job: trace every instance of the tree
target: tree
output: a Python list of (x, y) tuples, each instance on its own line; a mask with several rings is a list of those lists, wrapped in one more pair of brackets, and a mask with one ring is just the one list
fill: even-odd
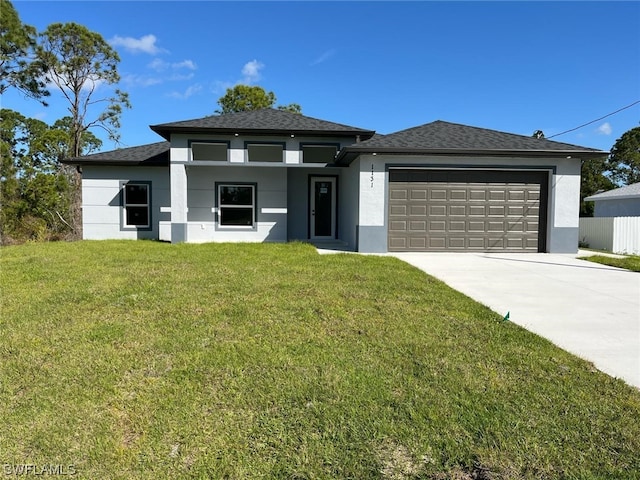
[(66, 177), (60, 168), (56, 157), (51, 157), (50, 152), (38, 152), (38, 146), (48, 143), (42, 139), (48, 134), (49, 127), (43, 121), (27, 118), (15, 111), (4, 109), (0, 111), (0, 143), (3, 156), (2, 199), (2, 210), (0, 214), (0, 225), (2, 229), (3, 244), (8, 237), (16, 240), (43, 239), (54, 233), (61, 234), (68, 229), (65, 218), (68, 212), (68, 184)]
[[(73, 23), (55, 23), (48, 26), (44, 32), (40, 34), (40, 43), (37, 47), (37, 56), (46, 76), (46, 80), (57, 87), (69, 104), (70, 122), (70, 156), (77, 157), (82, 154), (83, 136), (90, 128), (99, 127), (106, 131), (111, 140), (118, 143), (119, 137), (120, 118), (124, 108), (130, 108), (128, 94), (116, 88), (108, 93), (108, 87), (116, 84), (121, 80), (116, 67), (120, 60), (116, 51), (97, 33), (90, 31), (86, 27)], [(73, 176), (72, 187), (73, 194), (72, 223), (79, 237), (81, 229), (81, 179), (79, 173)]]
[(623, 185), (628, 185), (640, 182), (640, 127), (635, 127), (622, 135), (615, 143), (611, 150), (606, 163), (612, 179), (616, 184)]
[(600, 191), (605, 191), (615, 188), (614, 183), (605, 174), (607, 168), (605, 158), (597, 158), (582, 161), (581, 171), (580, 206), (580, 217), (592, 217), (594, 213), (594, 202), (585, 202), (583, 199)]
[(302, 110), (301, 106), (300, 105), (295, 103), (292, 103), (288, 105), (281, 105), (277, 107), (277, 109), (294, 113), (298, 113), (301, 114)]
[[(276, 101), (276, 97), (274, 93), (265, 91), (262, 87), (257, 86), (237, 85), (235, 87), (227, 89), (225, 95), (219, 98), (217, 103), (222, 107), (214, 112), (218, 114), (224, 114), (256, 110), (267, 108), (273, 108)], [(301, 114), (301, 107), (297, 104), (291, 104), (289, 105), (283, 105), (276, 107), (279, 109)]]
[(16, 88), (27, 96), (35, 99), (46, 105), (44, 98), (50, 94), (46, 88), (46, 85), (42, 79), (42, 71), (41, 64), (35, 60), (36, 32), (34, 27), (22, 23), (17, 12), (9, 0), (0, 0), (0, 95), (5, 93), (9, 87)]
[[(81, 151), (81, 138), (83, 133), (93, 127), (100, 127), (106, 131), (110, 139), (117, 142), (119, 138), (120, 117), (124, 108), (130, 108), (128, 94), (117, 89), (109, 96), (95, 98), (96, 91), (104, 90), (104, 85), (115, 85), (121, 80), (116, 68), (120, 60), (116, 51), (97, 33), (89, 31), (86, 27), (73, 23), (56, 23), (49, 25), (40, 36), (42, 40), (37, 49), (39, 59), (45, 72), (47, 81), (56, 86), (69, 103), (69, 109), (71, 120), (72, 146), (71, 150), (72, 156), (79, 156)], [(99, 104), (105, 104), (104, 109), (93, 110)]]
[[(0, 212), (0, 225), (3, 243), (9, 238), (18, 241), (34, 239), (64, 238), (72, 229), (70, 222), (70, 209), (73, 199), (71, 187), (73, 178), (73, 169), (61, 164), (61, 160), (69, 156), (71, 118), (66, 117), (55, 122), (52, 127), (39, 120), (25, 117), (19, 113), (8, 109), (0, 109), (0, 151), (2, 155), (2, 181), (0, 185), (0, 197), (2, 201)], [(83, 153), (88, 153), (99, 148), (102, 142), (89, 132), (85, 132), (82, 138)]]

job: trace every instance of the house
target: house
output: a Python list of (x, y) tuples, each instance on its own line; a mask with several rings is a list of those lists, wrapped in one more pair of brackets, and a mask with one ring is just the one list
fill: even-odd
[(417, 251), (488, 251), (573, 252), (577, 250), (581, 160), (604, 156), (605, 151), (440, 121), (386, 135), (281, 110), (265, 109), (150, 126), (166, 141), (69, 159), (82, 170), (84, 239), (146, 238), (174, 242), (283, 242), (295, 240), (327, 243), (358, 252)]
[(640, 216), (640, 183), (636, 183), (630, 185), (593, 195), (585, 198), (584, 201), (594, 201), (594, 217), (617, 217)]

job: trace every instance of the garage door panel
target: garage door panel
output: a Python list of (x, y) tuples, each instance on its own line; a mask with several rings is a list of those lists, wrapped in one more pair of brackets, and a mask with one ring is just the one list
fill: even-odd
[(496, 216), (503, 217), (505, 216), (505, 205), (490, 205), (488, 208), (488, 215), (494, 217)]
[(448, 225), (448, 231), (458, 233), (467, 231), (467, 222), (465, 221), (450, 221)]
[(524, 222), (520, 221), (507, 221), (507, 228), (509, 232), (526, 232), (526, 226)]
[(446, 205), (430, 205), (428, 206), (429, 210), (429, 216), (433, 217), (446, 216)]
[(511, 205), (507, 207), (507, 215), (510, 216), (522, 217), (524, 214), (524, 206), (520, 205), (521, 206), (511, 206)]
[(436, 237), (430, 236), (429, 238), (428, 236), (429, 247), (430, 249), (441, 250), (445, 249), (446, 245), (446, 238), (444, 237)]
[(427, 222), (425, 221), (411, 221), (409, 224), (409, 228), (412, 233), (417, 232), (422, 232), (426, 233), (427, 231), (427, 227), (426, 229)]
[(394, 204), (389, 207), (390, 216), (406, 216), (407, 214), (407, 205), (404, 205)]
[(407, 239), (403, 237), (393, 237), (389, 239), (389, 249), (392, 250), (406, 250), (407, 248)]
[(482, 232), (486, 231), (486, 226), (484, 221), (477, 221), (473, 220), (475, 221), (469, 221), (468, 224), (468, 231), (471, 232)]
[(425, 188), (415, 188), (410, 190), (410, 196), (411, 200), (426, 200), (427, 198), (427, 189)]
[(426, 237), (409, 237), (409, 248), (413, 249), (422, 250), (426, 249)]
[(454, 189), (449, 190), (449, 197), (448, 195), (450, 201), (466, 201), (467, 199), (467, 190), (465, 189), (456, 188)]
[(447, 191), (441, 188), (431, 188), (429, 191), (429, 200), (446, 200), (447, 198)]
[(506, 191), (503, 189), (499, 189), (493, 188), (489, 190), (488, 195), (488, 200), (491, 201), (505, 201), (506, 199)]
[(467, 245), (468, 249), (473, 250), (484, 250), (485, 248), (485, 238), (481, 237), (480, 238), (476, 237), (471, 237), (468, 239), (468, 243)]
[(395, 189), (390, 191), (390, 200), (404, 200), (408, 199), (408, 188), (402, 188), (400, 189)]
[(538, 251), (545, 242), (539, 238), (539, 229), (541, 190), (546, 191), (547, 172), (455, 171), (403, 171), (401, 175), (391, 168), (389, 175), (389, 250), (399, 250), (508, 251)]
[(437, 221), (429, 221), (429, 231), (432, 232), (445, 232), (446, 230), (446, 221), (444, 220), (441, 220)]
[(404, 232), (407, 230), (407, 222), (402, 220), (393, 220), (392, 222), (391, 220), (389, 227), (391, 231)]
[(469, 200), (472, 201), (485, 201), (487, 196), (487, 192), (483, 188), (483, 190), (472, 188), (470, 188), (469, 193)]
[(423, 205), (411, 205), (410, 207), (409, 214), (412, 216), (426, 216), (427, 214), (427, 205), (425, 204)]
[(469, 216), (473, 216), (484, 217), (487, 215), (486, 209), (487, 207), (483, 205), (469, 205)]
[(467, 211), (466, 206), (462, 205), (450, 205), (448, 210), (449, 212), (449, 216), (465, 216)]

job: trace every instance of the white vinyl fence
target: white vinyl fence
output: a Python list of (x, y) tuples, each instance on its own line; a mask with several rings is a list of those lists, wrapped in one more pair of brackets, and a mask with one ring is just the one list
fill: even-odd
[(579, 231), (579, 239), (581, 243), (590, 248), (606, 250), (610, 251), (614, 253), (640, 255), (640, 217), (596, 217), (594, 218), (580, 218)]

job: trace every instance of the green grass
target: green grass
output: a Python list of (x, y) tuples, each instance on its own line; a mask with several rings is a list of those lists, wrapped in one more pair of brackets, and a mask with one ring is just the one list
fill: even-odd
[(621, 258), (617, 258), (599, 255), (593, 255), (595, 256), (584, 257), (584, 259), (593, 262), (611, 266), (625, 269), (636, 272), (640, 272), (640, 256), (636, 255), (628, 256)]
[(501, 317), (431, 277), (393, 258), (351, 255), (320, 256), (309, 245), (173, 245), (142, 241), (34, 244), (1, 248), (0, 389), (0, 464), (72, 465), (78, 479), (230, 478), (335, 479), (640, 479), (640, 393)]

